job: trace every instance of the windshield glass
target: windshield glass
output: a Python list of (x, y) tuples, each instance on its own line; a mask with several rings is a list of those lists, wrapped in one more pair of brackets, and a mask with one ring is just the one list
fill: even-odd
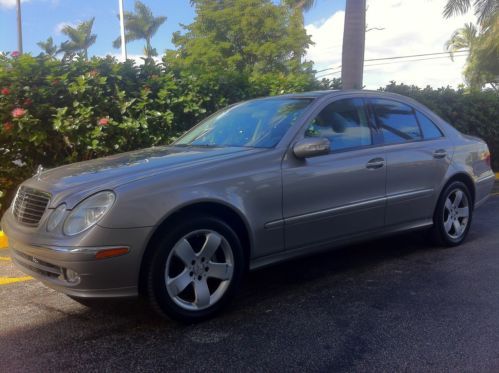
[(219, 112), (188, 132), (173, 144), (176, 145), (209, 146), (217, 147), (221, 146), (270, 148), (275, 146), (297, 119), (312, 100), (308, 98), (271, 98), (240, 103)]

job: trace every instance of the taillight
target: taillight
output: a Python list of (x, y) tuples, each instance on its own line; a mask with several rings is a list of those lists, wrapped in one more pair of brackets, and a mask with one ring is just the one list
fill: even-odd
[(486, 163), (490, 169), (491, 165), (491, 156), (490, 151), (486, 151), (484, 154), (484, 158), (483, 158)]

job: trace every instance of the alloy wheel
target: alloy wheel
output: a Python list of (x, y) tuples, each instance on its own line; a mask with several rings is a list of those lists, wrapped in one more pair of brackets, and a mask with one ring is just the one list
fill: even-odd
[(212, 230), (196, 230), (182, 237), (174, 246), (167, 259), (165, 270), (165, 280), (167, 292), (170, 297), (177, 305), (186, 310), (195, 311), (206, 309), (219, 301), (227, 290), (233, 277), (234, 267), (234, 256), (229, 242), (220, 234)]
[(447, 196), (444, 207), (443, 222), (444, 229), (447, 235), (453, 239), (459, 239), (465, 232), (469, 221), (470, 211), (469, 201), (465, 192), (460, 189), (454, 189)]

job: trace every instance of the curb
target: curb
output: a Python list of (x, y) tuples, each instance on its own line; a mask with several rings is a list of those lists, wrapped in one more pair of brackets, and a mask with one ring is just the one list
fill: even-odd
[(7, 236), (2, 232), (4, 231), (0, 231), (0, 249), (4, 249), (8, 247), (8, 241)]

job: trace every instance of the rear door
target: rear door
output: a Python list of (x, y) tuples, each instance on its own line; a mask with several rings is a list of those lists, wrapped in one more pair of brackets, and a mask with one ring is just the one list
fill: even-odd
[(285, 226), (285, 236), (286, 248), (290, 249), (327, 242), (335, 239), (378, 229), (384, 227), (386, 169), (382, 145), (376, 143), (376, 137), (372, 130), (362, 98), (337, 99), (322, 106), (311, 121), (306, 125), (298, 139), (306, 137), (327, 137), (331, 143), (330, 154), (300, 160), (293, 155), (285, 157), (282, 168), (283, 186), (283, 211)]
[(431, 221), (440, 186), (449, 165), (452, 151), (452, 144), (429, 118), (421, 112), (402, 102), (390, 99), (372, 99), (369, 102), (377, 127), (383, 138), (387, 169), (387, 183), (386, 188), (387, 196), (386, 223), (387, 227), (410, 223), (417, 224), (423, 224)]

